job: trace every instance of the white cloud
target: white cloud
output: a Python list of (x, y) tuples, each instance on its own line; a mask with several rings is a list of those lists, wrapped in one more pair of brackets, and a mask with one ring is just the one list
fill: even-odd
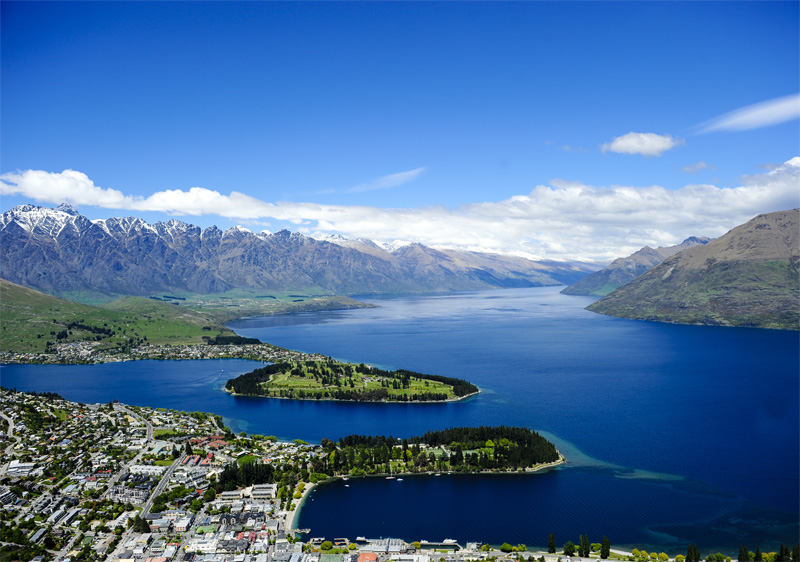
[(20, 195), (56, 204), (64, 201), (107, 208), (195, 215), (215, 215), (238, 220), (274, 220), (298, 225), (301, 232), (310, 234), (315, 232), (338, 233), (350, 238), (366, 238), (385, 242), (399, 239), (419, 241), (424, 244), (476, 249), (564, 259), (609, 259), (626, 255), (646, 245), (654, 246), (675, 244), (691, 235), (717, 237), (759, 213), (798, 207), (800, 203), (797, 187), (800, 182), (800, 157), (796, 157), (771, 172), (744, 177), (741, 185), (732, 188), (693, 183), (675, 191), (659, 186), (620, 186), (600, 187), (559, 180), (535, 187), (530, 193), (499, 201), (475, 203), (451, 209), (438, 206), (403, 209), (288, 202), (268, 203), (237, 192), (226, 195), (200, 187), (157, 192), (145, 198), (127, 196), (116, 190), (97, 187), (82, 173), (68, 170), (59, 174), (31, 171), (0, 175), (0, 194)]
[(362, 192), (387, 189), (395, 187), (410, 182), (426, 170), (425, 166), (411, 170), (383, 176), (370, 182), (351, 188), (349, 192)]
[(642, 133), (630, 132), (626, 134), (615, 138), (609, 143), (605, 143), (600, 147), (603, 152), (612, 152), (628, 154), (640, 154), (648, 157), (659, 156), (664, 152), (685, 143), (682, 139), (676, 138), (669, 135), (660, 135), (653, 133)]
[(682, 170), (687, 173), (695, 173), (701, 170), (707, 169), (710, 170), (717, 170), (716, 166), (707, 163), (702, 161), (696, 163), (682, 167)]
[(800, 94), (795, 94), (762, 102), (741, 108), (717, 117), (697, 126), (699, 134), (718, 131), (739, 131), (765, 127), (786, 122), (800, 118)]

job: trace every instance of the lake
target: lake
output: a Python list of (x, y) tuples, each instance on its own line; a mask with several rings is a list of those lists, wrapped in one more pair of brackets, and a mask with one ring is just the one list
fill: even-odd
[(380, 308), (246, 319), (230, 324), (237, 333), (286, 347), (389, 368), (400, 368), (467, 379), (481, 387), (482, 394), (458, 403), (389, 405), (302, 402), (230, 397), (220, 390), (225, 381), (258, 365), (248, 361), (147, 361), (95, 366), (2, 366), (2, 385), (23, 390), (52, 390), (74, 401), (105, 402), (115, 398), (127, 403), (219, 413), (233, 430), (314, 441), (355, 433), (409, 436), (450, 426), (507, 424), (534, 428), (553, 440), (571, 462), (564, 468), (534, 476), (426, 476), (395, 481), (360, 479), (321, 486), (313, 492), (300, 514), (299, 525), (312, 528), (312, 536), (395, 536), (411, 540), (446, 538), (543, 546), (552, 531), (559, 545), (586, 532), (593, 543), (608, 535), (613, 544), (685, 553), (687, 543), (697, 541), (703, 554), (712, 549), (735, 555), (740, 544), (774, 550), (777, 542), (795, 543), (799, 529), (800, 465), (799, 349), (797, 332), (673, 325), (616, 319), (584, 311), (591, 298), (560, 295), (557, 288), (538, 288), (371, 300)]

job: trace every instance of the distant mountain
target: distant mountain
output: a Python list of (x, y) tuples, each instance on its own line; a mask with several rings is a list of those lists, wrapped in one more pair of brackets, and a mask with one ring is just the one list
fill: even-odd
[(646, 246), (625, 258), (618, 258), (605, 268), (580, 279), (576, 282), (562, 290), (561, 293), (569, 295), (587, 295), (604, 296), (616, 289), (628, 283), (652, 268), (665, 259), (689, 247), (708, 243), (710, 239), (705, 237), (697, 237), (693, 236), (674, 246), (653, 248)]
[(216, 227), (203, 229), (177, 220), (149, 224), (137, 217), (90, 220), (65, 204), (55, 209), (23, 204), (0, 216), (0, 271), (6, 280), (53, 294), (149, 295), (164, 292), (216, 293), (238, 288), (278, 291), (317, 289), (341, 295), (414, 293), (482, 289), (516, 286), (547, 286), (571, 282), (596, 268), (577, 262), (534, 261), (502, 255), (437, 250), (418, 244), (405, 244), (391, 252), (367, 240), (347, 241), (343, 239), (318, 240), (288, 231), (254, 233), (242, 226), (223, 231)]
[(586, 308), (595, 312), (627, 318), (679, 323), (793, 329), (800, 329), (800, 243), (800, 209), (760, 215), (707, 244), (691, 247), (669, 258), (636, 279)]

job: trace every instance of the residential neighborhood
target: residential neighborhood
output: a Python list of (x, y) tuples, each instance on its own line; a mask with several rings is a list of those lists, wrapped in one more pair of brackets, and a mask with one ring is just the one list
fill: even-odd
[(118, 349), (105, 349), (98, 340), (53, 344), (47, 353), (21, 352), (0, 352), (0, 363), (80, 364), (106, 363), (142, 359), (208, 359), (233, 358), (257, 360), (268, 362), (291, 361), (323, 361), (327, 357), (317, 354), (309, 354), (278, 347), (268, 344), (180, 345), (141, 345), (124, 352)]
[[(287, 443), (268, 436), (233, 435), (219, 416), (200, 413), (128, 406), (115, 402), (107, 404), (79, 404), (51, 394), (30, 394), (0, 388), (0, 531), (1, 551), (19, 547), (8, 560), (150, 562), (379, 562), (429, 562), (433, 557), (486, 558), (476, 542), (455, 553), (457, 545), (445, 543), (423, 545), (395, 539), (334, 538), (308, 538), (293, 526), (295, 513), (304, 495), (314, 486), (304, 468), (326, 454), (321, 447), (299, 441)], [(219, 485), (225, 471), (250, 464), (269, 467), (275, 473), (275, 482), (243, 486)]]

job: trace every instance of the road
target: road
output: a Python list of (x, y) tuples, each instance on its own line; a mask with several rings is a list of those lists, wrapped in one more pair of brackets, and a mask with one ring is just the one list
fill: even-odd
[[(5, 450), (5, 454), (10, 454), (12, 449), (20, 442), (20, 438), (16, 437), (14, 434), (15, 429), (15, 425), (14, 421), (10, 417), (3, 413), (0, 413), (0, 417), (6, 420), (9, 424), (9, 428), (7, 434), (9, 438), (12, 442), (7, 446)], [(6, 466), (0, 466), (0, 475), (5, 474)]]

